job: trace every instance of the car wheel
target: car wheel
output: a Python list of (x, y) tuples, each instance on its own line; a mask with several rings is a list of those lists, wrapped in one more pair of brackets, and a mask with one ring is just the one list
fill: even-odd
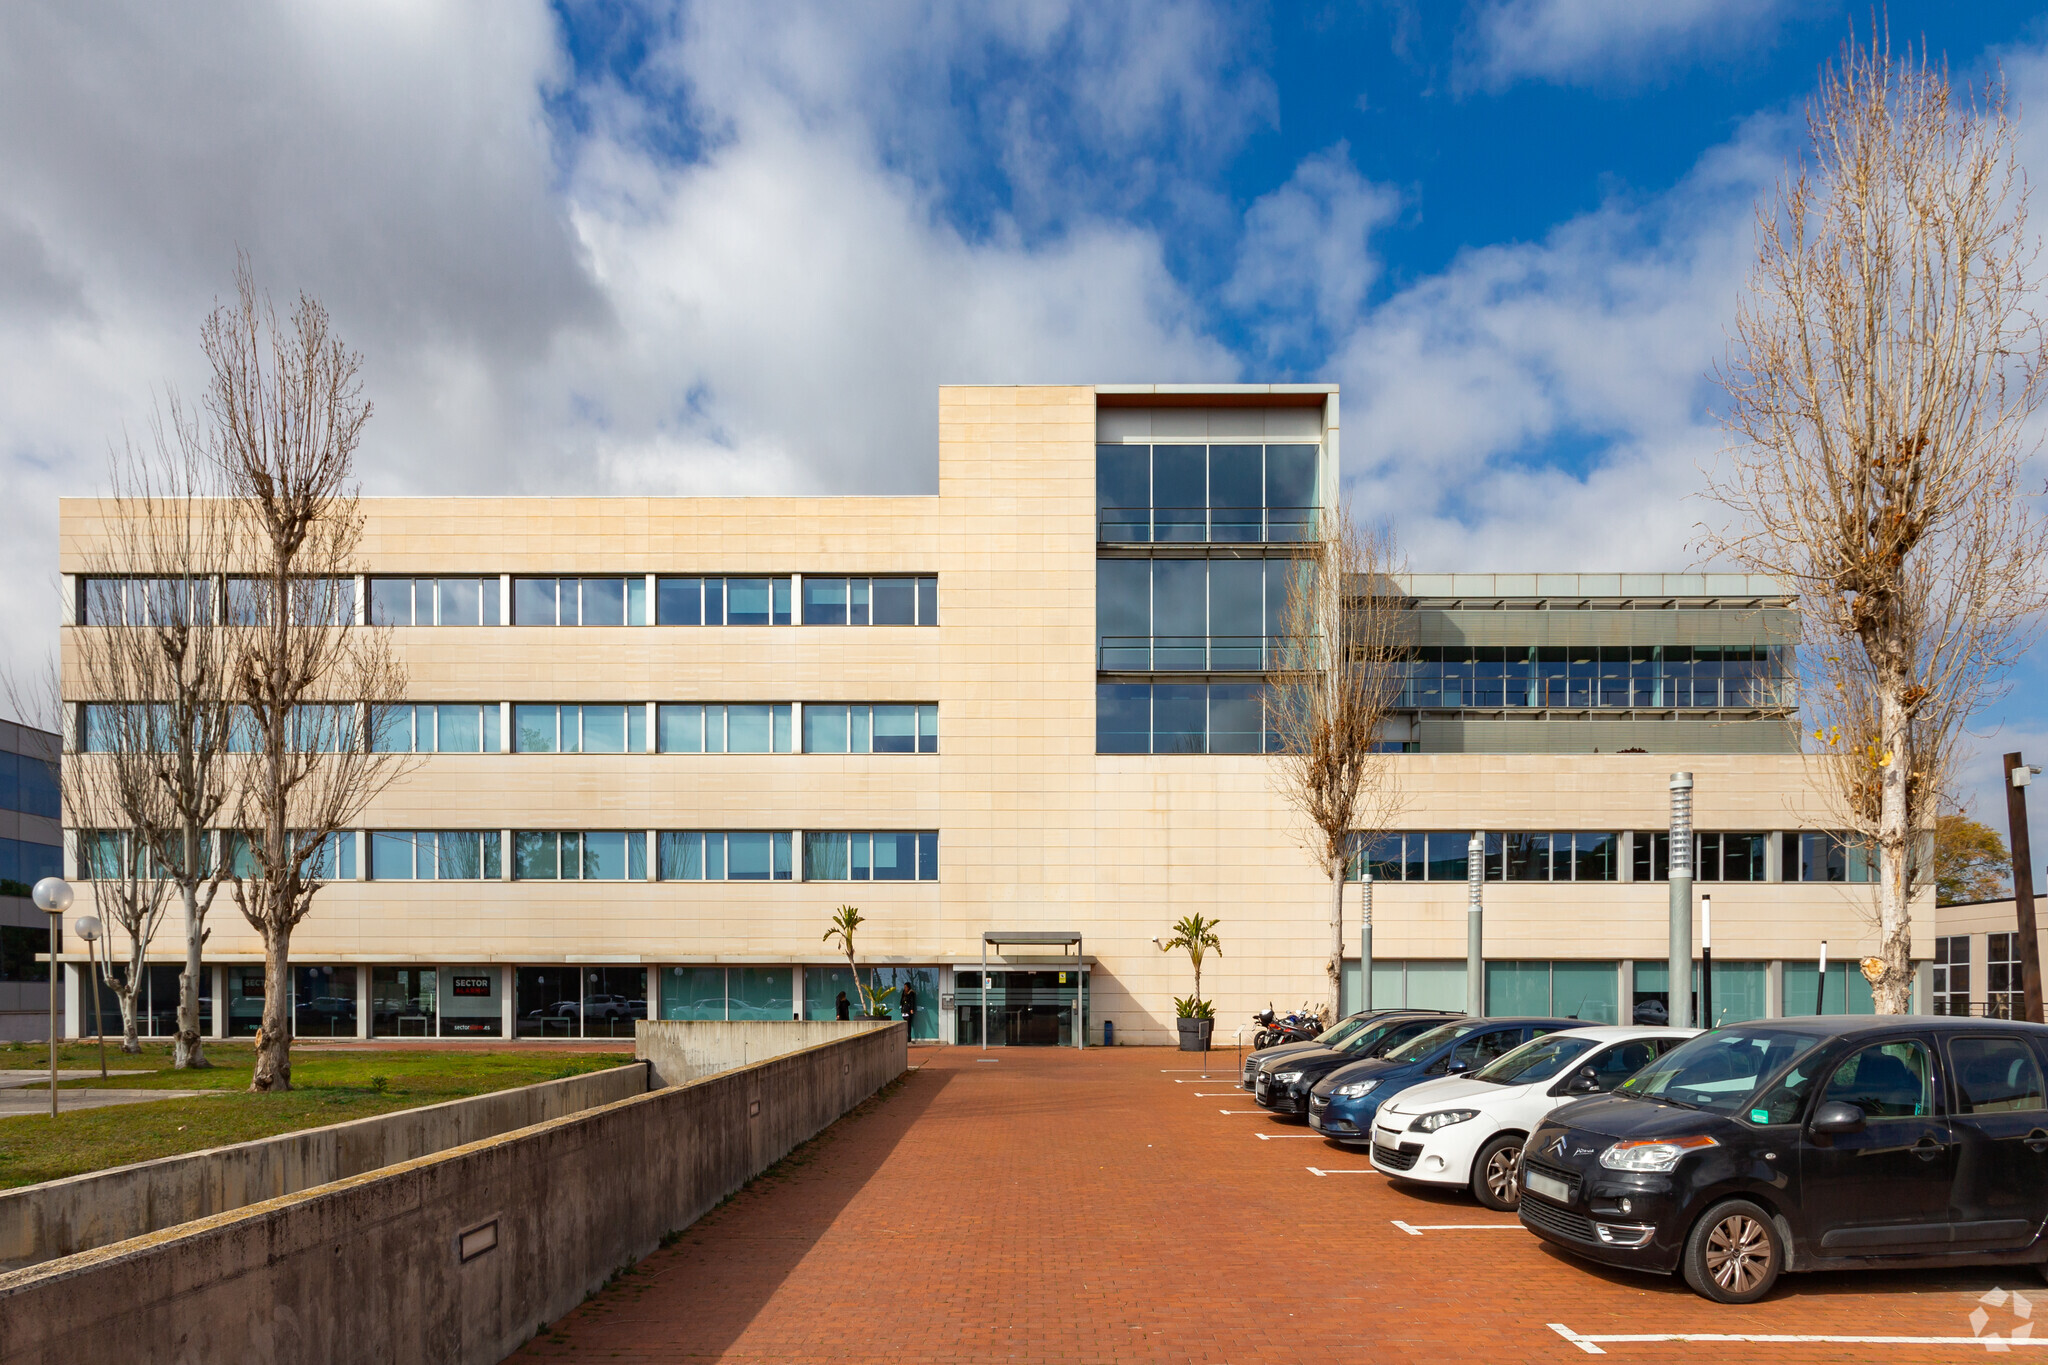
[(1784, 1254), (1778, 1231), (1767, 1211), (1747, 1200), (1731, 1200), (1713, 1207), (1694, 1227), (1686, 1243), (1681, 1265), (1686, 1280), (1698, 1294), (1725, 1305), (1754, 1303), (1770, 1291), (1783, 1268)]
[(1471, 1179), (1471, 1191), (1481, 1206), (1498, 1211), (1514, 1211), (1520, 1199), (1521, 1154), (1523, 1138), (1507, 1135), (1494, 1138), (1480, 1150), (1475, 1159)]

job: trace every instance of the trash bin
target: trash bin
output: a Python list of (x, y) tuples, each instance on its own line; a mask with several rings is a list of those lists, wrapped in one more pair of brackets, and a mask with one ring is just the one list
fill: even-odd
[(1114, 1027), (1113, 1020), (1104, 1020), (1103, 1046), (1114, 1046)]

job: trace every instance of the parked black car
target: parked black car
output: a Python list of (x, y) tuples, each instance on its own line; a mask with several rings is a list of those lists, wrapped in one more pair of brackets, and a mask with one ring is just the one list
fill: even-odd
[(1707, 1033), (1670, 1051), (1607, 1096), (1568, 1103), (1549, 1114), (1524, 1146), (1520, 1219), (1530, 1230), (1562, 1249), (1602, 1263), (1683, 1276), (1698, 1293), (1721, 1303), (1748, 1303), (1764, 1296), (1785, 1270), (2045, 1263), (2048, 1254), (2048, 1090), (2048, 1027), (1972, 1017), (1837, 1017), (1748, 1022)]
[(1452, 1016), (1445, 1012), (1394, 1008), (1362, 1011), (1346, 1016), (1312, 1040), (1280, 1044), (1256, 1050), (1245, 1057), (1241, 1073), (1241, 1089), (1254, 1091), (1254, 1074), (1265, 1062), (1280, 1057), (1338, 1046), (1373, 1021), (1393, 1015), (1434, 1014), (1447, 1018)]
[(1267, 1060), (1253, 1075), (1253, 1093), (1258, 1104), (1276, 1113), (1306, 1116), (1311, 1087), (1324, 1076), (1345, 1065), (1382, 1056), (1414, 1038), (1457, 1017), (1438, 1011), (1399, 1011), (1382, 1014), (1331, 1047), (1317, 1044)]

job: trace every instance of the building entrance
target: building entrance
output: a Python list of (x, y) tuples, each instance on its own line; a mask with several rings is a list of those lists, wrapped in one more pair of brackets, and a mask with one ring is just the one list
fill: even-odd
[[(1075, 1046), (1074, 1030), (1077, 1001), (1083, 1010), (1082, 1026), (1085, 1031), (1088, 1002), (1081, 1000), (1080, 971), (1068, 970), (1007, 970), (986, 972), (987, 1045), (992, 1046)], [(982, 1039), (984, 973), (960, 969), (955, 973), (956, 1039), (963, 1045), (978, 1045)]]

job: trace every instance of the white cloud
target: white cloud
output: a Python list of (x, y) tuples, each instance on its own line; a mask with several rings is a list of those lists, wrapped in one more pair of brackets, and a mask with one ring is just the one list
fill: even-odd
[(1369, 240), (1372, 231), (1390, 222), (1400, 210), (1400, 197), (1394, 190), (1367, 182), (1352, 165), (1348, 145), (1340, 144), (1302, 160), (1286, 183), (1255, 201), (1247, 213), (1235, 270), (1220, 292), (1224, 303), (1249, 318), (1267, 353), (1278, 353), (1351, 329), (1380, 270)]
[(1570, 85), (1639, 81), (1674, 66), (1748, 51), (1771, 37), (1787, 11), (1806, 7), (1795, 0), (1482, 0), (1474, 7), (1460, 63), (1459, 83), (1497, 91), (1523, 77)]

